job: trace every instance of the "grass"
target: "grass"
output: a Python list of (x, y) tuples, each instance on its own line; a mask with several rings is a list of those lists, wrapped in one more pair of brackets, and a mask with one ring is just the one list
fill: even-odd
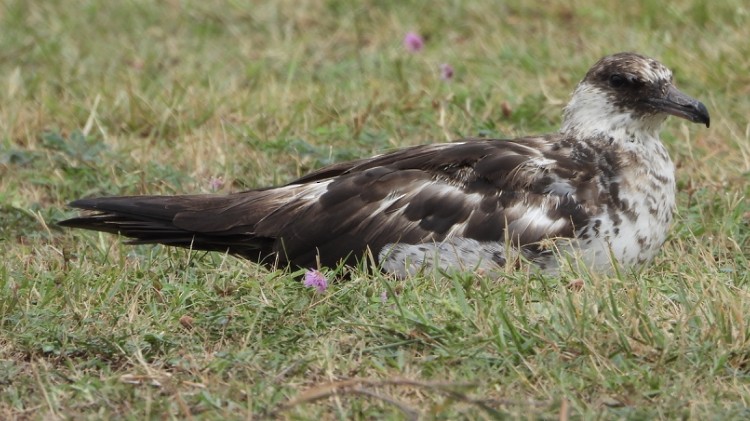
[[(0, 419), (286, 418), (291, 419), (496, 418), (561, 419), (743, 419), (750, 416), (750, 205), (750, 10), (742, 0), (661, 2), (643, 0), (603, 6), (592, 0), (554, 1), (541, 8), (528, 2), (398, 2), (292, 1), (254, 2), (150, 1), (104, 2), (48, 2), (3, 1), (0, 7), (0, 352)], [(662, 135), (678, 167), (679, 209), (672, 235), (654, 264), (642, 272), (606, 277), (570, 272), (553, 279), (511, 273), (499, 281), (467, 274), (416, 277), (400, 281), (354, 269), (332, 269), (333, 285), (323, 295), (301, 285), (290, 272), (271, 272), (233, 257), (157, 247), (128, 247), (112, 236), (62, 230), (53, 223), (76, 213), (64, 205), (74, 198), (94, 195), (230, 191), (282, 183), (321, 165), (402, 146), (478, 135), (505, 137), (556, 130), (567, 96), (589, 66), (601, 55), (632, 49), (661, 59), (674, 69), (680, 88), (705, 102), (713, 116), (710, 130), (671, 118)], [(405, 52), (400, 39), (412, 29), (426, 36), (426, 48), (417, 54)], [(438, 65), (450, 62), (457, 74), (449, 83), (439, 79)]]

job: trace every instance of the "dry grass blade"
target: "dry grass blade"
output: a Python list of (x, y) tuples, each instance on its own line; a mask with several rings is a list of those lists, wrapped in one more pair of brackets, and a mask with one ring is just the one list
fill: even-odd
[(315, 387), (311, 390), (306, 391), (303, 395), (285, 404), (276, 411), (277, 413), (305, 403), (310, 403), (327, 398), (339, 395), (351, 394), (355, 394), (372, 397), (397, 407), (409, 420), (416, 420), (420, 418), (420, 414), (419, 410), (410, 406), (409, 405), (394, 398), (371, 390), (355, 386), (356, 381), (349, 385), (337, 384), (332, 384)]
[[(308, 389), (293, 399), (281, 405), (276, 412), (284, 411), (299, 405), (316, 401), (340, 394), (354, 393), (372, 396), (394, 405), (411, 417), (420, 412), (405, 404), (387, 396), (361, 388), (361, 386), (367, 386), (373, 388), (392, 386), (410, 387), (435, 391), (439, 392), (448, 396), (453, 400), (477, 406), (493, 418), (502, 418), (502, 414), (489, 405), (499, 405), (518, 404), (516, 402), (493, 399), (481, 399), (473, 398), (457, 390), (473, 387), (473, 384), (463, 383), (437, 382), (428, 382), (399, 378), (395, 379), (350, 379), (317, 385)], [(547, 405), (549, 402), (534, 402), (533, 405)]]

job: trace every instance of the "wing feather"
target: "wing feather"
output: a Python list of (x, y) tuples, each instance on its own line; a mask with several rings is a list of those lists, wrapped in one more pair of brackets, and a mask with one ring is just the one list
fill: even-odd
[[(255, 234), (279, 239), (277, 251), (296, 264), (309, 265), (318, 253), (323, 263), (332, 264), (348, 254), (354, 260), (369, 247), (376, 253), (387, 244), (442, 241), (455, 235), (482, 241), (510, 241), (522, 245), (532, 244), (548, 238), (574, 236), (575, 228), (588, 221), (590, 208), (580, 204), (567, 186), (594, 181), (594, 168), (562, 168), (563, 164), (570, 166), (571, 162), (556, 157), (551, 151), (545, 155), (545, 146), (551, 142), (547, 138), (525, 139), (532, 146), (511, 141), (477, 141), (460, 144), (426, 145), (399, 151), (368, 160), (355, 161), (348, 166), (341, 164), (335, 169), (336, 178), (328, 184), (317, 200), (290, 201), (257, 224)], [(304, 183), (317, 177), (312, 174), (291, 184)], [(323, 169), (318, 173), (330, 176), (332, 169)], [(576, 175), (576, 180), (561, 179), (568, 174)]]
[(415, 244), (461, 237), (482, 242), (509, 240), (522, 246), (559, 236), (573, 237), (576, 228), (588, 220), (593, 208), (580, 197), (594, 197), (596, 171), (593, 166), (571, 160), (556, 136), (507, 140), (468, 140), (463, 142), (417, 146), (370, 158), (332, 165), (309, 174), (285, 186), (220, 196), (190, 196), (131, 198), (104, 198), (75, 202), (73, 206), (99, 211), (99, 214), (67, 221), (69, 225), (121, 233), (134, 237), (138, 242), (156, 242), (216, 250), (222, 248), (255, 259), (276, 256), (280, 262), (305, 266), (315, 265), (317, 257), (324, 265), (335, 265), (341, 258), (351, 262), (360, 257), (369, 248), (376, 254), (388, 244), (399, 243)]

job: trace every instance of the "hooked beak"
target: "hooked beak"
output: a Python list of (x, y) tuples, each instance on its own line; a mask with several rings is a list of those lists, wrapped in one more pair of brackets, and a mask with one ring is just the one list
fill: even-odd
[(673, 86), (670, 86), (666, 96), (662, 98), (651, 98), (648, 102), (659, 110), (668, 114), (683, 118), (696, 123), (702, 123), (709, 127), (710, 125), (710, 117), (707, 109), (704, 104), (682, 92)]

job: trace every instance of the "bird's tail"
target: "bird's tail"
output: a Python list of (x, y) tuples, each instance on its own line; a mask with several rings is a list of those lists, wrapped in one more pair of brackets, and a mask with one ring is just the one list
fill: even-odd
[[(244, 192), (243, 196), (233, 195), (134, 196), (108, 197), (82, 199), (71, 202), (69, 206), (93, 212), (59, 222), (60, 226), (93, 230), (118, 234), (131, 238), (130, 244), (150, 244), (155, 243), (203, 250), (229, 252), (258, 261), (267, 258), (271, 251), (273, 239), (254, 236), (253, 227), (268, 210), (265, 204), (268, 198), (264, 191)], [(249, 202), (256, 202), (257, 206), (247, 206)], [(243, 209), (241, 213), (236, 210)]]

